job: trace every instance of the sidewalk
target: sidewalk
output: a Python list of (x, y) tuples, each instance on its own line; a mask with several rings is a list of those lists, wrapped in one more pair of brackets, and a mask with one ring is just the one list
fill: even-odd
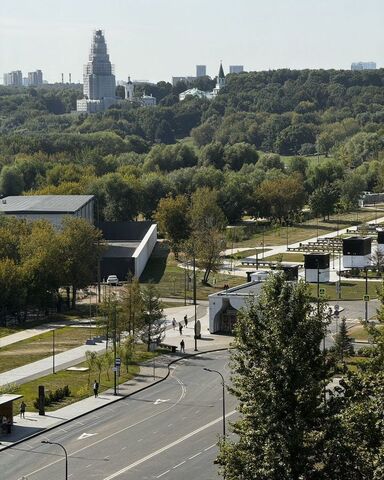
[[(184, 325), (183, 315), (187, 314), (188, 325), (182, 329), (184, 334), (180, 335), (178, 327), (174, 331), (172, 326), (168, 327), (163, 343), (176, 346), (179, 351), (175, 354), (163, 355), (155, 359), (155, 379), (154, 374), (153, 362), (140, 365), (140, 373), (134, 378), (119, 386), (118, 396), (113, 395), (113, 389), (106, 390), (100, 394), (98, 398), (90, 397), (42, 416), (35, 412), (26, 412), (26, 419), (20, 419), (18, 415), (14, 417), (13, 431), (10, 435), (0, 434), (0, 450), (8, 447), (32, 435), (61, 424), (114, 402), (123, 397), (139, 391), (156, 383), (167, 376), (169, 363), (178, 358), (185, 357), (179, 353), (181, 338), (185, 343), (185, 356), (195, 353), (194, 346), (194, 305), (187, 305), (165, 309), (168, 324), (172, 321), (173, 317)], [(201, 324), (201, 339), (197, 340), (198, 352), (209, 351), (228, 347), (232, 337), (210, 334), (208, 328), (208, 305), (196, 305), (197, 318)], [(50, 357), (2, 374), (8, 376), (8, 382), (14, 383), (16, 379), (14, 375), (17, 370), (24, 369), (37, 378), (44, 374), (35, 364), (42, 362), (42, 368), (48, 367), (48, 374), (52, 368), (52, 357)], [(105, 344), (98, 344), (94, 346), (88, 344), (55, 356), (57, 362), (60, 355), (67, 356), (67, 362), (64, 357), (61, 364), (62, 369), (80, 362), (73, 360), (68, 360), (69, 356), (80, 349), (89, 350), (97, 348), (105, 349)], [(30, 372), (33, 365), (35, 373)]]
[(168, 364), (176, 357), (163, 355), (165, 356), (156, 358), (156, 367), (155, 372), (156, 378), (153, 377), (153, 364), (144, 364), (140, 366), (140, 373), (130, 381), (120, 385), (118, 389), (118, 395), (114, 397), (114, 390), (110, 389), (103, 392), (96, 398), (90, 397), (52, 412), (47, 412), (45, 416), (41, 416), (36, 412), (26, 412), (25, 419), (14, 416), (14, 424), (11, 434), (4, 434), (0, 433), (0, 451), (16, 443), (45, 430), (59, 425), (110, 404), (126, 396), (141, 390), (153, 384), (166, 377), (168, 373)]

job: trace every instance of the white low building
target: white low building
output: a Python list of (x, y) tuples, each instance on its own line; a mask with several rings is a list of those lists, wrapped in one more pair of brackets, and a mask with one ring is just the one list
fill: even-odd
[(238, 311), (245, 307), (259, 295), (264, 282), (262, 281), (252, 281), (239, 286), (230, 288), (229, 288), (214, 294), (209, 295), (209, 329), (210, 333), (233, 334), (233, 330), (237, 320)]

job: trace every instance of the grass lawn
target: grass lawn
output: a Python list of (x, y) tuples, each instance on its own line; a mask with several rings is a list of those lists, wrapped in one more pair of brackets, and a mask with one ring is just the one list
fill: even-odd
[[(363, 297), (365, 293), (365, 282), (342, 281), (341, 284), (341, 300), (358, 300), (363, 301)], [(327, 284), (320, 284), (320, 288), (325, 288), (325, 299), (334, 301), (339, 299), (338, 295), (336, 292), (336, 283), (331, 283)], [(371, 299), (377, 298), (377, 289), (381, 284), (377, 282), (369, 282), (368, 285), (368, 293)], [(310, 291), (315, 299), (317, 295), (317, 284), (309, 284)]]
[[(185, 294), (185, 282), (186, 274), (185, 269), (178, 267), (178, 263), (170, 252), (168, 247), (164, 242), (157, 245), (140, 279), (141, 284), (145, 284), (151, 281), (155, 284), (161, 297), (170, 297), (183, 299)], [(207, 300), (207, 295), (223, 289), (223, 285), (227, 283), (230, 287), (245, 283), (245, 278), (241, 277), (218, 273), (212, 274), (209, 279), (213, 286), (202, 285), (201, 281), (203, 276), (203, 272), (196, 270), (196, 276), (197, 290), (196, 295), (198, 300)], [(187, 291), (187, 299), (192, 298), (192, 269), (190, 268), (188, 272), (191, 280), (188, 284)]]
[[(55, 374), (51, 374), (21, 385), (17, 388), (17, 393), (23, 395), (23, 399), (27, 405), (27, 411), (36, 411), (33, 403), (38, 395), (38, 385), (44, 385), (46, 391), (54, 391), (67, 385), (69, 386), (72, 395), (59, 402), (46, 407), (46, 411), (52, 411), (78, 401), (93, 394), (92, 388), (94, 379), (98, 379), (98, 372), (92, 371), (81, 372), (62, 370)], [(139, 371), (139, 363), (157, 356), (160, 352), (151, 353), (144, 350), (146, 346), (138, 346), (132, 363), (129, 367), (127, 374), (125, 366), (122, 366), (119, 379), (119, 383), (123, 383), (134, 377)], [(108, 372), (104, 371), (101, 376), (100, 381), (100, 392), (113, 387), (113, 373), (111, 369)], [(19, 402), (15, 402), (15, 407), (14, 411), (17, 412), (19, 407)], [(79, 367), (87, 367), (86, 362), (76, 365)]]
[[(366, 329), (365, 329), (363, 325), (356, 325), (354, 326), (348, 330), (348, 335), (357, 340), (361, 340), (368, 341), (370, 336)], [(382, 329), (384, 327), (380, 325), (376, 328)]]
[(225, 256), (225, 258), (242, 259), (250, 256), (254, 256), (257, 254), (261, 259), (268, 251), (272, 250), (268, 248), (262, 249), (264, 248), (251, 248), (253, 249), (248, 249), (234, 254)]
[[(290, 244), (306, 240), (313, 237), (335, 231), (339, 228), (340, 229), (346, 228), (359, 223), (370, 221), (384, 214), (384, 209), (378, 209), (375, 211), (367, 210), (342, 214), (338, 216), (333, 214), (330, 219), (325, 221), (321, 218), (308, 220), (300, 224), (288, 227), (288, 243)], [(271, 246), (287, 244), (287, 228), (278, 226), (266, 227), (264, 233), (264, 242), (265, 246)], [(249, 238), (234, 244), (234, 248), (241, 247), (250, 247), (262, 246), (263, 242), (263, 225), (254, 225), (255, 233)]]
[(285, 252), (285, 253), (273, 255), (271, 256), (266, 255), (265, 259), (269, 261), (282, 261), (303, 263), (304, 261), (304, 255), (300, 253), (295, 253)]
[[(52, 355), (52, 340), (53, 336), (52, 332), (47, 332), (42, 334), (7, 346), (0, 349), (0, 372), (7, 371)], [(55, 330), (55, 350), (56, 354), (79, 346), (84, 344), (85, 340), (90, 336), (89, 328), (64, 327)], [(93, 333), (96, 334), (95, 330)]]

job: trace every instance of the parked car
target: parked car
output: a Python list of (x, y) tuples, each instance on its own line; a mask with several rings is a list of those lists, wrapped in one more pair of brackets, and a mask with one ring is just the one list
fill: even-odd
[(106, 282), (108, 285), (112, 285), (117, 286), (119, 282), (118, 277), (115, 275), (109, 275)]

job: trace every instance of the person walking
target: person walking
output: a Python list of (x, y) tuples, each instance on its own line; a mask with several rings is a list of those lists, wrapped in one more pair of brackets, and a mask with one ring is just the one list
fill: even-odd
[(180, 343), (180, 349), (181, 353), (185, 353), (185, 343), (183, 339), (182, 339)]
[(99, 384), (95, 379), (93, 386), (93, 389), (95, 398), (99, 397), (98, 396)]
[(179, 324), (179, 330), (181, 336), (182, 334), (183, 327), (180, 321)]
[(20, 405), (20, 418), (25, 418), (26, 405), (24, 401), (22, 401)]
[(184, 316), (184, 322), (186, 328), (188, 324), (188, 322), (187, 315)]
[(172, 322), (173, 330), (177, 329), (176, 328), (176, 320), (174, 316)]

